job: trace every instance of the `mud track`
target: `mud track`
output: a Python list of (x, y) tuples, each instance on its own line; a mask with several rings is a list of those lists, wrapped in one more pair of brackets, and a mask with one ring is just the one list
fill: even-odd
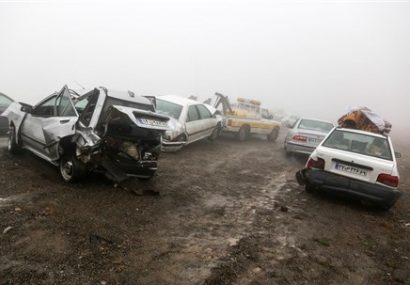
[(162, 154), (157, 178), (149, 182), (130, 181), (121, 185), (114, 185), (99, 175), (92, 175), (79, 184), (67, 185), (60, 180), (57, 169), (28, 153), (11, 157), (2, 146), (0, 157), (0, 284), (410, 284), (410, 216), (408, 191), (410, 183), (410, 149), (402, 149), (403, 156), (400, 160), (401, 185), (406, 193), (390, 212), (381, 212), (354, 202), (321, 195), (308, 195), (295, 181), (293, 173), (304, 164), (305, 157), (287, 158), (282, 149), (282, 137), (274, 145), (258, 137), (242, 144), (226, 136), (215, 142), (204, 141), (196, 143), (175, 154)]

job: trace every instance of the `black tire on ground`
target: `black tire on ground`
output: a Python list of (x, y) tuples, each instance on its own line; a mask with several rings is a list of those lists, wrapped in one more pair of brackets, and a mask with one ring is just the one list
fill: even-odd
[(311, 185), (307, 183), (305, 185), (305, 190), (307, 193), (311, 193), (315, 191), (315, 188)]
[(279, 135), (279, 130), (278, 128), (274, 128), (271, 132), (267, 137), (268, 141), (271, 142), (275, 142)]
[(60, 160), (60, 174), (63, 180), (68, 183), (73, 183), (78, 181), (84, 176), (86, 172), (86, 168), (84, 164), (80, 161), (73, 155), (72, 154), (68, 154), (63, 156)]
[(250, 131), (248, 126), (246, 125), (242, 125), (237, 134), (237, 139), (242, 142), (243, 141), (244, 141), (249, 137), (249, 133)]
[(8, 143), (8, 151), (12, 154), (16, 154), (20, 151), (20, 147), (17, 143), (16, 137), (17, 137), (16, 131), (14, 125), (11, 125), (9, 130)]
[(383, 211), (387, 211), (394, 206), (395, 202), (392, 203), (384, 204), (379, 205), (379, 209)]
[(221, 130), (221, 129), (220, 125), (217, 125), (214, 129), (212, 133), (209, 138), (210, 141), (214, 141), (219, 137)]

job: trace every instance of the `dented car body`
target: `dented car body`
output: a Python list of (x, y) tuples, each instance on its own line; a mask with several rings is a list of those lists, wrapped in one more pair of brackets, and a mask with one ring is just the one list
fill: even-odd
[(10, 152), (15, 153), (21, 148), (26, 149), (55, 165), (59, 165), (62, 178), (67, 182), (72, 182), (80, 178), (89, 171), (101, 171), (109, 178), (116, 181), (122, 181), (129, 177), (148, 179), (153, 176), (157, 168), (157, 163), (161, 146), (161, 136), (167, 128), (168, 117), (155, 113), (155, 104), (147, 98), (135, 95), (133, 92), (108, 90), (103, 87), (96, 88), (81, 95), (64, 86), (61, 91), (52, 94), (33, 107), (22, 103), (12, 103), (3, 115), (8, 118), (10, 126), (8, 148)]

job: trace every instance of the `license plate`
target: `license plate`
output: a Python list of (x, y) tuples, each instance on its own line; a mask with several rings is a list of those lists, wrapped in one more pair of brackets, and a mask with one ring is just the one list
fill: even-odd
[(321, 139), (317, 138), (308, 138), (308, 141), (309, 143), (318, 144), (321, 142)]
[(357, 167), (340, 163), (336, 163), (334, 168), (340, 171), (353, 174), (359, 176), (366, 177), (367, 175), (367, 170)]
[(139, 118), (140, 122), (146, 125), (161, 127), (165, 127), (167, 126), (167, 122), (160, 121), (151, 119), (143, 118)]

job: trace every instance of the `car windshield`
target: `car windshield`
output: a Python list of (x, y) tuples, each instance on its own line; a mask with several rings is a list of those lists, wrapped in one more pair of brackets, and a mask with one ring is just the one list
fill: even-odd
[(180, 116), (182, 110), (182, 106), (178, 104), (170, 102), (165, 100), (159, 99), (157, 99), (156, 102), (156, 109), (158, 113), (172, 117), (178, 120)]
[(11, 100), (5, 96), (1, 95), (0, 96), (0, 107), (8, 107), (12, 102), (12, 100)]
[(339, 130), (335, 130), (326, 140), (323, 144), (323, 146), (336, 149), (343, 150), (388, 160), (392, 160), (392, 155), (389, 144), (387, 138), (384, 138), (376, 136), (357, 133)]
[(307, 119), (302, 119), (298, 127), (299, 129), (314, 130), (312, 131), (326, 132), (326, 133), (330, 131), (334, 126), (330, 123), (319, 121)]

